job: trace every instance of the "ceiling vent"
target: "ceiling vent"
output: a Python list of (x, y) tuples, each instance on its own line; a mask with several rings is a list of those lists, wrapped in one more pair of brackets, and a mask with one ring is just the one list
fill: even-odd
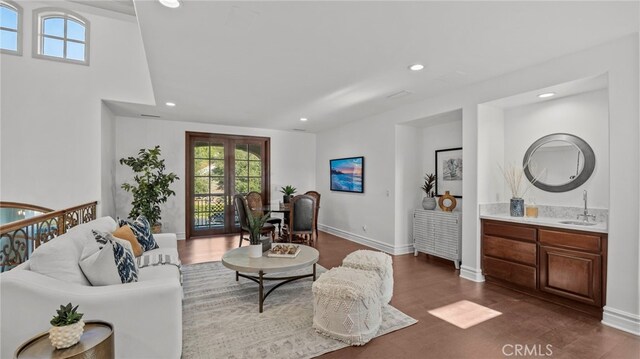
[(303, 132), (307, 132), (306, 131), (305, 129), (294, 128), (293, 131)]
[(409, 95), (412, 94), (410, 91), (405, 90), (401, 90), (401, 91), (391, 94), (386, 97), (388, 99), (396, 99), (404, 97)]
[(162, 117), (158, 115), (147, 114), (140, 114), (141, 117), (157, 118), (158, 118)]

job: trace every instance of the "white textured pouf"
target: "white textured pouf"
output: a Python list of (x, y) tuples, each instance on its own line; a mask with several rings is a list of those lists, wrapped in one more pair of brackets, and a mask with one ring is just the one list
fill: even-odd
[(382, 282), (380, 289), (382, 303), (386, 304), (390, 302), (393, 295), (393, 274), (392, 259), (390, 255), (382, 252), (367, 250), (358, 250), (351, 253), (344, 258), (342, 266), (358, 269), (374, 271), (379, 275)]
[(381, 304), (379, 294), (380, 280), (377, 274), (367, 271), (343, 267), (338, 267), (325, 272), (313, 283), (312, 290), (314, 297), (314, 308), (313, 327), (318, 332), (331, 338), (340, 340), (351, 345), (364, 345), (376, 335), (381, 323)]

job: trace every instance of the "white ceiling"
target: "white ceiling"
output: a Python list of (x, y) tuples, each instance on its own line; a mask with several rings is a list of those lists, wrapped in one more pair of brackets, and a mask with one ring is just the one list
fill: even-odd
[[(159, 115), (166, 119), (288, 130), (298, 128), (314, 132), (366, 117), (583, 49), (638, 31), (638, 2), (331, 2), (327, 1), (261, 2), (183, 1), (179, 9), (169, 9), (154, 1), (134, 1), (150, 70), (157, 107), (111, 102), (110, 106), (118, 115), (138, 116), (142, 113)], [(406, 66), (419, 62), (427, 67), (421, 72), (409, 72)], [(394, 98), (388, 96), (403, 90), (411, 94)], [(163, 105), (167, 100), (178, 104), (173, 109)], [(309, 118), (308, 123), (299, 122), (300, 116)]]

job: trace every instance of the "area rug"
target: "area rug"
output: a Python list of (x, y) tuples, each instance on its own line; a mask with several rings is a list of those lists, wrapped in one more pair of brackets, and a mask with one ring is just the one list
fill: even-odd
[[(308, 278), (292, 282), (279, 287), (270, 294), (265, 301), (263, 314), (258, 312), (258, 288), (256, 283), (243, 278), (236, 282), (234, 272), (224, 267), (220, 261), (182, 266), (184, 295), (183, 306), (183, 358), (292, 358), (310, 358), (346, 347), (345, 343), (322, 336), (312, 328), (313, 310), (312, 279)], [(382, 324), (377, 336), (383, 335), (414, 324), (416, 320), (390, 306), (385, 306), (382, 315)], [(317, 270), (320, 274), (327, 270), (318, 265)], [(294, 273), (311, 273), (309, 268)]]
[(460, 328), (465, 329), (478, 324), (502, 314), (502, 313), (475, 303), (465, 300), (457, 302), (427, 312)]

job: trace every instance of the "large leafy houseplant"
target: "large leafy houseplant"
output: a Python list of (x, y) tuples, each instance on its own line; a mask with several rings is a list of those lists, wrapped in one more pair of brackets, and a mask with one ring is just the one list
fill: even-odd
[(161, 159), (161, 153), (160, 146), (156, 145), (153, 149), (141, 149), (138, 153), (138, 157), (121, 158), (119, 162), (123, 165), (129, 166), (135, 173), (134, 180), (135, 184), (123, 183), (121, 187), (126, 191), (132, 193), (133, 197), (132, 208), (129, 214), (129, 218), (134, 219), (140, 215), (144, 215), (152, 226), (160, 222), (161, 216), (160, 204), (165, 203), (170, 196), (175, 195), (174, 191), (170, 189), (170, 185), (180, 178), (174, 173), (165, 173), (165, 168), (164, 159)]

